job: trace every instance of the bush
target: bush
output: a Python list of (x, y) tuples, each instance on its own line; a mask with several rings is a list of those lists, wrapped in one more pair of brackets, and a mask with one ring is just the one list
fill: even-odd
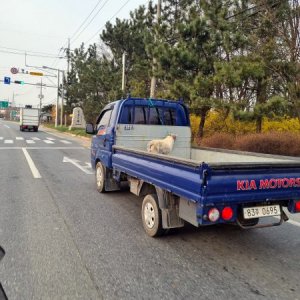
[(232, 135), (234, 134), (217, 133), (210, 137), (203, 139), (200, 144), (201, 146), (217, 148), (237, 150), (253, 152), (269, 154), (281, 155), (294, 156), (300, 156), (300, 133), (284, 132), (268, 132), (270, 133), (252, 134), (243, 135), (237, 136)]
[(294, 156), (300, 156), (300, 133), (282, 132), (268, 132), (270, 133), (253, 134), (242, 136), (236, 138), (235, 149), (240, 150), (254, 152), (272, 154)]
[[(207, 137), (211, 136), (218, 132), (219, 133), (221, 132), (233, 134), (237, 136), (244, 134), (256, 133), (256, 126), (255, 122), (235, 120), (230, 113), (226, 118), (223, 113), (215, 111), (210, 111), (207, 116), (204, 129), (204, 136)], [(263, 118), (262, 132), (271, 132), (275, 131), (282, 132), (300, 132), (300, 121), (296, 118), (282, 117), (278, 117), (274, 119)], [(200, 121), (200, 117), (192, 114), (190, 119), (191, 121), (192, 136), (196, 138), (198, 130)]]
[(209, 137), (203, 138), (203, 140), (199, 142), (201, 146), (217, 148), (228, 149), (234, 149), (235, 141), (235, 136), (231, 134), (225, 133), (217, 133)]

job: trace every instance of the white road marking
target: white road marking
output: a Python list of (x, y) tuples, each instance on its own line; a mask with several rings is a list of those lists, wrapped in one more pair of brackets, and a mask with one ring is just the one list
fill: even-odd
[(36, 142), (33, 140), (26, 140), (26, 143), (29, 144), (34, 144)]
[(91, 163), (89, 162), (84, 163), (90, 168), (92, 168)]
[(22, 150), (24, 154), (29, 166), (34, 178), (39, 179), (37, 178), (42, 178), (32, 159), (29, 154), (26, 148), (23, 147)]
[(7, 128), (11, 128), (7, 125), (3, 125)]
[(59, 141), (65, 144), (71, 144), (71, 142), (66, 140), (61, 140)]
[(4, 143), (7, 144), (13, 144), (15, 142), (12, 140), (4, 140)]
[(52, 141), (56, 140), (56, 139), (49, 137), (48, 137), (45, 139)]
[(80, 165), (78, 160), (67, 158), (69, 157), (64, 157), (63, 160), (63, 162), (67, 162), (72, 164), (84, 172), (84, 173), (88, 174), (92, 174), (94, 173), (86, 169), (86, 167)]
[(16, 137), (16, 140), (24, 140), (24, 138), (22, 137)]
[(41, 139), (37, 137), (32, 137), (32, 140), (39, 141)]
[(300, 227), (300, 222), (295, 221), (293, 220), (289, 220), (286, 222), (296, 226)]
[(54, 144), (54, 142), (50, 140), (44, 140), (45, 143), (50, 144)]
[(3, 140), (4, 138), (5, 137), (0, 137), (0, 140)]

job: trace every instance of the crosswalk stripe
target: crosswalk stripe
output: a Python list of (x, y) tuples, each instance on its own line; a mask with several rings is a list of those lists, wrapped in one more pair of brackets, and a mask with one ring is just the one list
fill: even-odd
[(4, 140), (4, 143), (7, 144), (13, 144), (14, 141), (12, 140)]
[(45, 139), (52, 141), (56, 140), (55, 139), (50, 137), (48, 137)]
[(24, 138), (22, 137), (16, 137), (16, 140), (24, 140)]
[(26, 140), (26, 143), (29, 144), (34, 144), (36, 142), (33, 140)]
[(50, 144), (54, 144), (54, 142), (50, 140), (44, 140), (45, 143)]
[(39, 141), (41, 139), (37, 137), (33, 137), (30, 139), (37, 141)]
[(66, 140), (61, 140), (59, 141), (65, 144), (71, 144), (71, 142)]

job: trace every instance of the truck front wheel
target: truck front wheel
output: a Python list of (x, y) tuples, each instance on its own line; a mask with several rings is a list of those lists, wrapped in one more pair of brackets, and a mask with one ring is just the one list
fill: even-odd
[(149, 194), (145, 196), (145, 197), (142, 204), (142, 218), (143, 226), (146, 232), (149, 236), (154, 237), (162, 235), (165, 231), (162, 227), (162, 216), (161, 211), (158, 204), (158, 198), (156, 194)]
[(105, 169), (101, 162), (98, 162), (96, 165), (96, 184), (98, 192), (101, 193), (105, 192)]

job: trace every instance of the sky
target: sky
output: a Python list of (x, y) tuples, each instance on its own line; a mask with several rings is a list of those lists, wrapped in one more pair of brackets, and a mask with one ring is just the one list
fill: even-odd
[[(32, 105), (37, 108), (40, 103), (39, 97), (40, 91), (40, 86), (31, 85), (25, 83), (36, 84), (41, 82), (52, 87), (44, 87), (42, 105), (55, 104), (57, 92), (57, 71), (38, 69), (43, 66), (67, 70), (66, 58), (55, 58), (64, 56), (60, 49), (67, 46), (68, 37), (71, 42), (71, 50), (80, 46), (83, 41), (86, 45), (99, 42), (99, 35), (108, 20), (114, 23), (116, 18), (129, 18), (129, 12), (141, 5), (147, 5), (148, 0), (22, 0), (1, 0), (0, 37), (0, 79), (4, 81), (4, 77), (10, 77), (12, 81), (18, 80), (24, 81), (25, 85), (13, 84), (7, 85), (0, 81), (0, 101), (14, 101), (16, 106)], [(22, 74), (22, 69), (26, 72), (42, 72), (44, 76), (34, 76), (27, 74)], [(18, 68), (19, 73), (14, 75), (10, 72), (12, 67)], [(25, 51), (27, 54), (25, 63)]]

